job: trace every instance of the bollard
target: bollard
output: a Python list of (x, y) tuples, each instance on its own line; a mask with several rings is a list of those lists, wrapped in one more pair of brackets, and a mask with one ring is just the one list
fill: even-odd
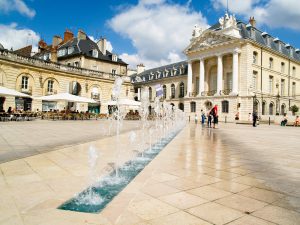
[(227, 123), (227, 116), (225, 116), (225, 123)]
[(189, 123), (190, 121), (190, 115), (189, 117)]
[(270, 116), (269, 119), (269, 126), (271, 122), (270, 121)]

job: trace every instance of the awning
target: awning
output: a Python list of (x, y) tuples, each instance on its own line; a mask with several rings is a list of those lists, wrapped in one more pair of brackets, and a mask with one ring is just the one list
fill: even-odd
[(73, 95), (68, 93), (62, 93), (58, 94), (39, 97), (34, 98), (38, 100), (49, 101), (65, 101), (69, 102), (86, 103), (98, 103), (98, 102), (92, 99), (87, 98)]
[[(119, 105), (124, 106), (139, 106), (142, 104), (139, 102), (134, 100), (128, 99), (120, 99), (119, 101)], [(105, 103), (103, 104), (105, 105), (117, 105), (117, 101), (109, 101)]]
[(15, 90), (11, 89), (1, 86), (0, 87), (0, 96), (14, 96), (23, 97), (32, 98), (32, 97), (26, 94), (19, 92)]

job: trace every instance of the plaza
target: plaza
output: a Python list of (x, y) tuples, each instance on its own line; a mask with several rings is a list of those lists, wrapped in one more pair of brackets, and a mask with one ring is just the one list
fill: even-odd
[[(107, 173), (107, 163), (111, 162), (115, 156), (116, 140), (114, 135), (106, 136), (100, 133), (96, 139), (92, 136), (99, 131), (90, 134), (92, 140), (84, 143), (76, 143), (71, 146), (64, 146), (70, 142), (61, 135), (57, 134), (56, 138), (58, 145), (50, 151), (1, 163), (0, 167), (1, 171), (0, 182), (1, 191), (0, 196), (0, 224), (20, 224), (25, 225), (58, 224), (135, 224), (139, 225), (144, 224), (238, 224), (248, 225), (259, 224), (263, 225), (268, 224), (297, 225), (300, 220), (299, 164), (300, 156), (299, 147), (300, 129), (293, 127), (286, 127), (263, 125), (254, 128), (248, 125), (239, 125), (230, 123), (220, 124), (219, 129), (210, 129), (191, 122), (187, 124), (177, 136), (163, 149), (159, 155), (142, 170), (107, 206), (103, 211), (97, 214), (75, 212), (57, 209), (61, 204), (86, 188), (89, 184), (88, 150), (92, 145), (100, 154), (97, 165), (99, 175)], [(122, 160), (126, 161), (130, 156), (130, 151), (136, 147), (130, 144), (129, 135), (134, 128), (139, 135), (138, 122), (133, 122), (119, 137), (121, 148), (130, 149), (122, 153)], [(66, 127), (81, 127), (87, 130), (95, 130), (95, 124), (77, 121), (62, 125)], [(6, 138), (20, 135), (18, 129), (10, 131)], [(42, 126), (54, 127), (59, 125), (47, 120)], [(36, 144), (46, 145), (42, 138), (36, 138)], [(35, 121), (27, 126), (40, 126), (39, 121)], [(9, 129), (10, 123), (1, 124), (1, 128)], [(32, 135), (28, 133), (23, 133), (23, 138)], [(283, 138), (288, 131), (291, 135), (287, 138)], [(99, 122), (96, 126), (101, 126), (103, 122)], [(47, 132), (52, 133), (51, 128)]]

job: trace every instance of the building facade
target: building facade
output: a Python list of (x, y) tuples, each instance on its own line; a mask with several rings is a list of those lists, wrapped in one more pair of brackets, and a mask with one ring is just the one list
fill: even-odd
[[(122, 91), (122, 97), (132, 98), (130, 79), (125, 75), (115, 74), (94, 70), (80, 68), (31, 57), (21, 56), (6, 50), (2, 47), (0, 50), (0, 85), (12, 89), (25, 93), (34, 98), (0, 97), (0, 108), (6, 111), (10, 106), (14, 109), (35, 111), (36, 109), (47, 111), (51, 109), (57, 109), (61, 110), (68, 107), (74, 107), (79, 111), (88, 111), (98, 113), (106, 113), (108, 108), (101, 103), (111, 100), (112, 89), (116, 75), (123, 77), (124, 83)], [(37, 100), (33, 97), (56, 94), (59, 93), (68, 93), (93, 99), (97, 101), (97, 104), (78, 103), (73, 106), (65, 102), (50, 102)]]
[[(273, 37), (265, 32), (262, 32), (255, 27), (255, 21), (252, 17), (248, 24), (236, 20), (234, 16), (230, 16), (226, 13), (224, 17), (220, 18), (218, 23), (206, 30), (195, 26), (190, 44), (184, 51), (187, 57), (186, 61), (181, 63), (153, 69), (132, 76), (132, 81), (136, 89), (146, 87), (153, 90), (157, 84), (165, 85), (167, 92), (172, 93), (172, 85), (175, 86), (175, 98), (170, 98), (170, 94), (166, 94), (166, 100), (177, 107), (182, 108), (189, 115), (201, 114), (201, 110), (208, 112), (214, 104), (219, 106), (219, 120), (233, 121), (237, 118), (245, 121), (253, 111), (257, 111), (263, 120), (270, 117), (273, 121), (276, 115), (287, 113), (292, 105), (300, 106), (300, 51), (278, 39)], [(172, 73), (180, 64), (186, 68), (183, 73), (178, 76), (164, 76), (160, 74)]]

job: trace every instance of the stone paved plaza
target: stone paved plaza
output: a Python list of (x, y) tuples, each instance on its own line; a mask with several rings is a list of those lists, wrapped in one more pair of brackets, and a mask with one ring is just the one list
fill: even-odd
[[(208, 129), (192, 123), (186, 126), (168, 146), (117, 196), (113, 200), (100, 214), (93, 214), (59, 210), (57, 207), (88, 186), (88, 148), (93, 145), (100, 153), (97, 171), (103, 174), (107, 172), (107, 163), (112, 162), (115, 155), (114, 149), (116, 145), (115, 137), (111, 136), (92, 141), (65, 147), (58, 149), (0, 164), (0, 224), (29, 225), (81, 225), (85, 224), (160, 225), (207, 225), (211, 224), (250, 225), (269, 225), (273, 224), (288, 225), (300, 225), (300, 150), (299, 146), (300, 134), (300, 128), (262, 125), (255, 128), (248, 125), (221, 124), (219, 129)], [(128, 132), (122, 132), (119, 143), (124, 150), (122, 160), (126, 161), (135, 147), (129, 143)], [(57, 134), (56, 139), (63, 141)], [(84, 124), (84, 129), (88, 129), (88, 125)], [(42, 140), (36, 138), (37, 143)]]

